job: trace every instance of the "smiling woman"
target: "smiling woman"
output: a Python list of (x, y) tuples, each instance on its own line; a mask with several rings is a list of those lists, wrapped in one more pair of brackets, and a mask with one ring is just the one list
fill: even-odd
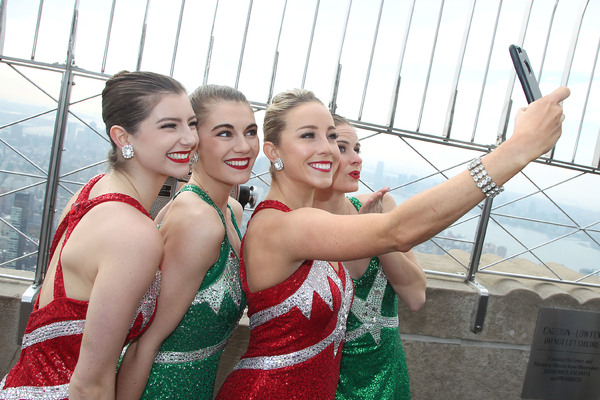
[(113, 399), (115, 395), (116, 366), (124, 345), (139, 337), (146, 329), (153, 318), (161, 279), (159, 267), (163, 254), (162, 240), (148, 212), (167, 176), (184, 176), (188, 170), (187, 159), (197, 143), (196, 118), (183, 86), (170, 77), (148, 72), (122, 72), (109, 79), (102, 94), (103, 117), (112, 147), (109, 156), (111, 170), (90, 180), (68, 203), (53, 241), (47, 275), (26, 328), (19, 360), (0, 384), (0, 399)]
[[(415, 245), (428, 239), (452, 223), (486, 197), (487, 188), (475, 185), (470, 171), (464, 171), (446, 182), (420, 194), (387, 212), (358, 215), (337, 215), (312, 208), (316, 190), (329, 188), (340, 159), (336, 129), (331, 113), (311, 91), (293, 90), (275, 96), (265, 112), (263, 131), (266, 138), (262, 149), (271, 162), (272, 185), (265, 200), (257, 206), (247, 226), (241, 253), (241, 284), (247, 299), (250, 333), (248, 349), (216, 395), (218, 399), (288, 399), (292, 393), (307, 399), (331, 399), (335, 397), (347, 319), (353, 296), (353, 286), (350, 273), (340, 261), (358, 260), (396, 251), (407, 252)], [(562, 101), (571, 93), (565, 88), (561, 88), (521, 111), (512, 137), (480, 161), (482, 166), (497, 185), (502, 185), (530, 162), (555, 145), (561, 133), (562, 115)]]
[(248, 181), (259, 147), (254, 114), (244, 95), (235, 89), (226, 86), (206, 85), (199, 88), (191, 95), (192, 105), (199, 121), (198, 130), (199, 140), (197, 161), (193, 165), (190, 180), (157, 217), (165, 246), (165, 254), (162, 267), (162, 284), (155, 321), (146, 334), (128, 348), (120, 368), (117, 391), (119, 399), (163, 399), (171, 398), (212, 400), (217, 367), (226, 343), (236, 327), (246, 305), (239, 278), (240, 233), (238, 227), (242, 212), (242, 206), (228, 196), (234, 186)]
[[(420, 309), (425, 302), (426, 278), (412, 250), (407, 252), (392, 252), (375, 257), (349, 261), (344, 263), (353, 279), (355, 294), (349, 316), (343, 350), (336, 400), (386, 399), (410, 399), (408, 370), (399, 331), (398, 310), (398, 296), (414, 311)], [(344, 117), (334, 115), (338, 137), (337, 142), (341, 154), (339, 166), (330, 188), (315, 191), (314, 207), (336, 214), (353, 215), (376, 212), (387, 212), (396, 206), (394, 201), (385, 188), (374, 193), (347, 198), (346, 193), (357, 192), (363, 158), (359, 154), (361, 146), (354, 128)]]

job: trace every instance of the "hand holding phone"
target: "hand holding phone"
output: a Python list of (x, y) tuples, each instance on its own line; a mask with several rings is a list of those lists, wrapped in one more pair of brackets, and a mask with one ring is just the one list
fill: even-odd
[(532, 68), (529, 59), (525, 50), (515, 44), (509, 46), (509, 50), (514, 67), (523, 89), (528, 103), (530, 103), (536, 100), (542, 96), (539, 85)]

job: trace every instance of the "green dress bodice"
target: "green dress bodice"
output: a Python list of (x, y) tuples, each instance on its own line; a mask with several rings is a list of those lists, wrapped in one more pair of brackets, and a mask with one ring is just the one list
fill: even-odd
[[(343, 347), (340, 374), (336, 395), (337, 400), (356, 399), (376, 399), (380, 400), (403, 399), (410, 399), (409, 379), (405, 356), (398, 328), (398, 297), (386, 277), (378, 257), (370, 259), (369, 267), (360, 279), (353, 280), (355, 293), (347, 324), (347, 329)], [(361, 203), (354, 197), (348, 198), (359, 211)]]
[[(164, 340), (154, 361), (142, 399), (212, 399), (217, 368), (222, 353), (229, 338), (237, 326), (246, 305), (246, 300), (240, 285), (239, 259), (229, 243), (224, 217), (221, 211), (201, 189), (194, 185), (186, 185), (178, 192), (192, 191), (217, 210), (225, 228), (225, 235), (221, 244), (220, 255), (217, 262), (209, 269), (191, 305), (175, 330)], [(230, 208), (237, 235), (241, 236)]]

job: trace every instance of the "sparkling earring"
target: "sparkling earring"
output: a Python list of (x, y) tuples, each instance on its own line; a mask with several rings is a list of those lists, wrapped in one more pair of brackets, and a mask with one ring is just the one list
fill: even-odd
[(128, 144), (122, 147), (122, 154), (125, 159), (131, 159), (134, 155), (134, 150), (131, 144)]
[(280, 160), (282, 159), (278, 157), (273, 161), (273, 165), (275, 169), (275, 170), (280, 171), (283, 169), (284, 165), (282, 160)]
[(195, 164), (199, 160), (199, 156), (197, 152), (194, 152), (194, 153), (191, 158), (190, 160), (191, 164)]

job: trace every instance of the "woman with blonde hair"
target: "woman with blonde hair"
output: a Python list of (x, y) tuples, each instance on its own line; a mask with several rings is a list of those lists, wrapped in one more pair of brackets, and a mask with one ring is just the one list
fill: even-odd
[(342, 342), (353, 294), (351, 277), (341, 263), (316, 260), (346, 261), (367, 258), (395, 251), (405, 252), (444, 229), (486, 197), (498, 194), (501, 186), (530, 162), (552, 148), (560, 136), (563, 118), (561, 102), (570, 94), (568, 88), (561, 88), (519, 111), (514, 132), (510, 139), (451, 179), (417, 195), (386, 213), (372, 213), (361, 215), (336, 215), (312, 207), (316, 190), (330, 187), (340, 156), (335, 125), (329, 110), (308, 90), (293, 90), (276, 95), (265, 113), (263, 129), (264, 137), (263, 151), (272, 164), (272, 183), (265, 200), (258, 205), (247, 227), (241, 253), (241, 271), (242, 286), (247, 298), (250, 323), (250, 337), (248, 349), (218, 392), (217, 399), (331, 399), (335, 396), (339, 374)]

